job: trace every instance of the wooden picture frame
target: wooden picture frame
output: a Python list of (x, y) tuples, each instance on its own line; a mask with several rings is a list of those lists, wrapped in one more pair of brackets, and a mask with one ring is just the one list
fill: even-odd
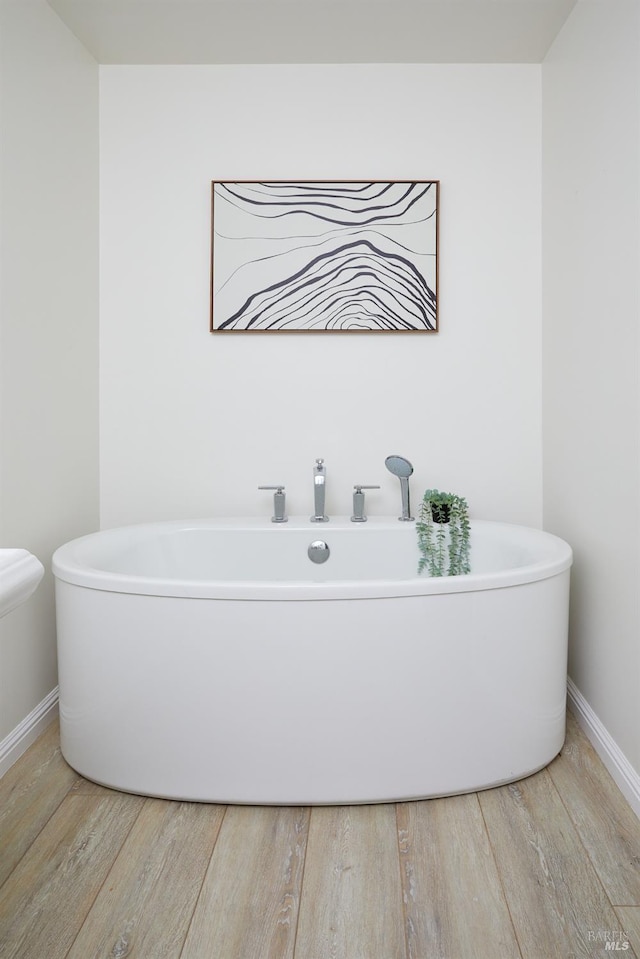
[(439, 180), (353, 181), (314, 180), (308, 181), (279, 180), (275, 181), (212, 181), (210, 332), (218, 334), (300, 332), (325, 333), (437, 333)]

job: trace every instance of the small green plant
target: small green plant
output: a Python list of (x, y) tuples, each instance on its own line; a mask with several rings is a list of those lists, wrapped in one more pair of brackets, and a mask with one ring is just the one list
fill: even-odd
[(431, 576), (458, 575), (470, 573), (469, 552), (470, 525), (467, 501), (458, 495), (431, 489), (425, 491), (420, 507), (416, 526), (418, 537), (418, 544), (421, 555), (418, 568), (419, 574), (427, 570)]

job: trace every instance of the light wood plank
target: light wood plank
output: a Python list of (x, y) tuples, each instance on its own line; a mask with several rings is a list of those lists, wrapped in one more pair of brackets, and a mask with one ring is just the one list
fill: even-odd
[(308, 830), (309, 810), (304, 808), (235, 806), (228, 808), (182, 954), (182, 959), (202, 959), (209, 956), (221, 959), (292, 959), (293, 953)]
[(193, 804), (150, 799), (146, 801), (68, 955), (68, 959), (99, 959), (125, 956), (129, 959), (178, 959), (180, 954), (225, 811), (225, 806)]
[(140, 810), (143, 800), (123, 795), (117, 799), (101, 800), (80, 796), (67, 796), (0, 890), (0, 939), (3, 959), (64, 959), (93, 901), (117, 855)]
[(498, 956), (502, 959), (520, 959), (521, 955), (509, 915), (477, 797), (473, 794), (423, 802), (398, 804), (397, 813), (401, 870), (405, 909), (407, 942), (409, 959), (477, 959), (484, 956)]
[(0, 885), (4, 882), (79, 777), (67, 764), (60, 754), (58, 721), (52, 723), (0, 780)]
[(544, 771), (518, 783), (480, 793), (479, 798), (523, 959), (544, 959), (560, 956), (571, 956), (577, 959), (593, 959), (596, 954), (589, 938), (589, 930), (617, 928), (618, 919), (583, 848), (578, 835), (548, 773)]
[[(628, 940), (632, 949), (636, 952), (636, 956), (640, 956), (640, 907), (625, 907), (616, 906), (615, 911), (619, 920), (617, 931), (619, 935), (620, 941)], [(623, 951), (622, 948), (617, 953), (627, 954), (628, 950)]]
[(567, 738), (561, 754), (549, 767), (550, 774), (565, 804), (604, 887), (612, 902), (617, 905), (640, 905), (640, 822), (618, 788), (573, 716), (569, 714), (567, 718)]
[(91, 796), (99, 798), (106, 798), (120, 794), (120, 790), (105, 786), (84, 777), (78, 774), (76, 781), (73, 784), (70, 792), (75, 795), (82, 795)]
[(406, 955), (395, 812), (394, 805), (313, 808), (312, 813), (295, 955), (295, 959), (406, 959)]

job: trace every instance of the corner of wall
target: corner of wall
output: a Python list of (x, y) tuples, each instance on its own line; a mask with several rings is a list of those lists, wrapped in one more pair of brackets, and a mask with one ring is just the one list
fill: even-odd
[(28, 3), (2, 4), (0, 51), (2, 86), (0, 160), (2, 203), (0, 281), (0, 316), (2, 347), (0, 362), (0, 487), (2, 494), (0, 544), (29, 548), (48, 569), (35, 595), (20, 609), (4, 618), (0, 635), (0, 669), (3, 679), (0, 707), (0, 740), (12, 733), (54, 689), (57, 683), (53, 586), (49, 565), (54, 548), (67, 540), (98, 525), (98, 66), (44, 0)]

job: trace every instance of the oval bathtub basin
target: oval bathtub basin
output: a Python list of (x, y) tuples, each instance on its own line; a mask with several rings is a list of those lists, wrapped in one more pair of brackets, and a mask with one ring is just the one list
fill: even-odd
[[(482, 521), (472, 521), (470, 575), (438, 578), (416, 574), (419, 556), (415, 526), (392, 518), (354, 524), (340, 517), (320, 526), (300, 517), (280, 526), (261, 519), (226, 519), (149, 524), (99, 532), (61, 546), (54, 555), (58, 636), (61, 741), (64, 757), (81, 774), (107, 786), (147, 795), (219, 803), (306, 804), (384, 802), (432, 797), (477, 790), (521, 778), (543, 767), (558, 753), (564, 740), (570, 547), (557, 537), (535, 529)], [(330, 548), (326, 563), (310, 561), (309, 546), (320, 539)]]

